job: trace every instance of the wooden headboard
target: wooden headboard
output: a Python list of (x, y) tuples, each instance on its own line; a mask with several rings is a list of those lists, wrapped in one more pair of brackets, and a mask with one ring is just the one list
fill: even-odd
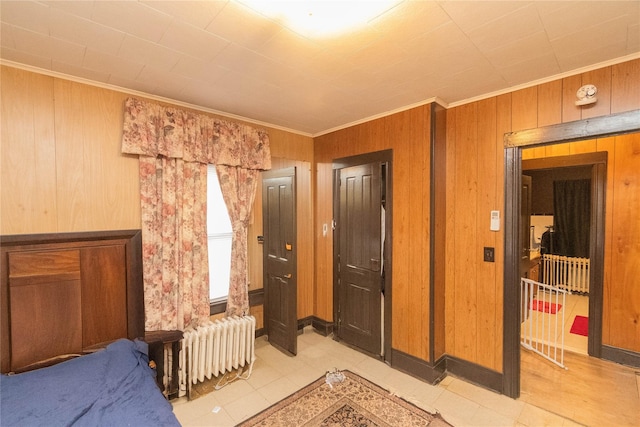
[(144, 308), (141, 257), (141, 230), (114, 231), (0, 236), (0, 273), (1, 277), (0, 296), (0, 365), (2, 373), (22, 371), (44, 360), (68, 354), (80, 354), (91, 351), (119, 338), (135, 339), (144, 336)]

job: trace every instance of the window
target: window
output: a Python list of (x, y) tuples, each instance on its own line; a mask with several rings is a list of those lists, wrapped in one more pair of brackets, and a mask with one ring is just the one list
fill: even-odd
[(208, 250), (210, 285), (210, 301), (226, 299), (228, 295), (230, 272), (231, 255), (232, 233), (232, 228), (226, 205), (223, 198), (216, 171), (215, 165), (209, 165), (207, 176), (207, 218)]

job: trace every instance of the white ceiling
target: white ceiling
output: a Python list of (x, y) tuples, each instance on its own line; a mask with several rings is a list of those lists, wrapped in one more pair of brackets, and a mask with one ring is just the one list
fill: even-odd
[(235, 1), (0, 1), (2, 61), (6, 64), (16, 63), (84, 80), (166, 98), (201, 108), (315, 136), (352, 123), (436, 99), (449, 106), (488, 94), (607, 62), (640, 56), (640, 1), (403, 1), (362, 28), (334, 38), (307, 39), (274, 20), (269, 19)]

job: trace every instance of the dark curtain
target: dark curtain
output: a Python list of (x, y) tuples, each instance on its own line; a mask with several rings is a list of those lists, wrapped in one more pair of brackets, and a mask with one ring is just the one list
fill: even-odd
[(581, 180), (572, 180), (554, 181), (554, 223), (558, 247), (555, 253), (560, 255), (589, 258), (591, 191), (591, 181), (587, 179)]

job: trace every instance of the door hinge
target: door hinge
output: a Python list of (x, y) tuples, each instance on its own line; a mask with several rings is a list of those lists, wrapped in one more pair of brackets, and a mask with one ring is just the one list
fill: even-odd
[(331, 224), (332, 230), (335, 230), (337, 225), (337, 223), (335, 219), (332, 219)]

